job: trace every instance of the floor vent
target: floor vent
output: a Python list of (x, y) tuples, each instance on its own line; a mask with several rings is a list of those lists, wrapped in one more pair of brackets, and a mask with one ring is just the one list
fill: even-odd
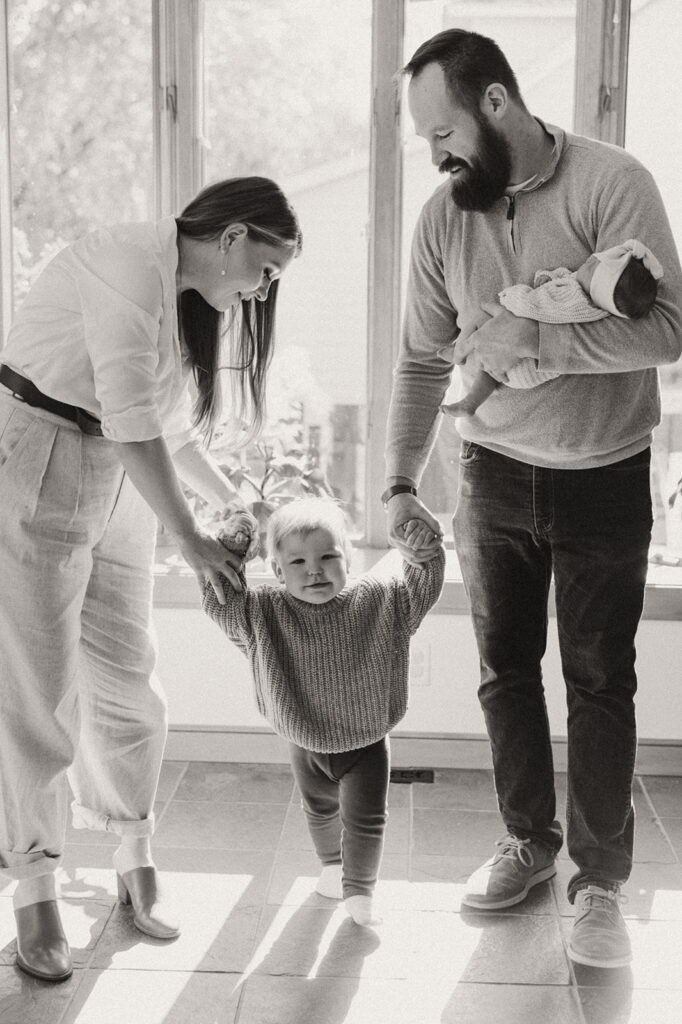
[(401, 784), (422, 783), (434, 783), (434, 770), (430, 768), (392, 768), (390, 774), (390, 779), (391, 783)]

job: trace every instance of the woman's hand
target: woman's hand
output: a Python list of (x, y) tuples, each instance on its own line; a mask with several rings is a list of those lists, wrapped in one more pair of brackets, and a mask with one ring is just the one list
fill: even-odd
[(226, 600), (219, 573), (227, 578), (234, 590), (241, 592), (243, 588), (237, 573), (242, 564), (242, 558), (222, 545), (219, 540), (200, 528), (187, 536), (177, 538), (181, 554), (195, 574), (203, 588), (207, 580), (211, 584), (219, 604), (224, 605)]

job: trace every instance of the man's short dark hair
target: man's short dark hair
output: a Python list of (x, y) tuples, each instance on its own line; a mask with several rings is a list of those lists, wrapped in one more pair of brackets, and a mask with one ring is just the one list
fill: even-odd
[(614, 289), (613, 298), (614, 304), (619, 311), (629, 318), (634, 319), (644, 316), (650, 311), (655, 302), (659, 283), (645, 266), (642, 260), (633, 257), (626, 265)]
[(487, 87), (494, 82), (502, 84), (512, 99), (524, 107), (516, 76), (498, 45), (491, 39), (482, 35), (460, 29), (448, 29), (435, 35), (420, 45), (401, 72), (415, 78), (428, 64), (437, 63), (442, 67), (451, 96), (455, 101), (461, 103), (472, 112), (479, 112), (481, 99)]

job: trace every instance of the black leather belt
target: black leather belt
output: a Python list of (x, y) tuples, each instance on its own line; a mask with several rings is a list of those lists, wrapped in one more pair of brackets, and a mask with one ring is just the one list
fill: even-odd
[(100, 421), (84, 410), (80, 408), (60, 402), (45, 395), (28, 379), (19, 374), (6, 365), (1, 365), (0, 370), (0, 382), (12, 392), (14, 396), (34, 407), (41, 408), (56, 415), (76, 423), (82, 432), (89, 435), (102, 437), (103, 434)]

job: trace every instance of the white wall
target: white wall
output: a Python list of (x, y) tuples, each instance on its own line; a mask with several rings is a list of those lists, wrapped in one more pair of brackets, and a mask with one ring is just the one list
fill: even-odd
[[(242, 655), (230, 644), (199, 609), (156, 608), (155, 618), (159, 644), (159, 671), (169, 699), (171, 727), (189, 727), (232, 730), (259, 729), (265, 727), (252, 702), (246, 662)], [(478, 661), (470, 621), (467, 615), (433, 614), (426, 618), (412, 644), (411, 699), (408, 714), (395, 733), (465, 736), (482, 736), (486, 732), (477, 699)], [(637, 703), (640, 739), (682, 743), (682, 622), (646, 620), (640, 624), (638, 647), (639, 694)], [(543, 664), (552, 735), (560, 738), (566, 736), (564, 696), (554, 618), (550, 621), (549, 647)]]

